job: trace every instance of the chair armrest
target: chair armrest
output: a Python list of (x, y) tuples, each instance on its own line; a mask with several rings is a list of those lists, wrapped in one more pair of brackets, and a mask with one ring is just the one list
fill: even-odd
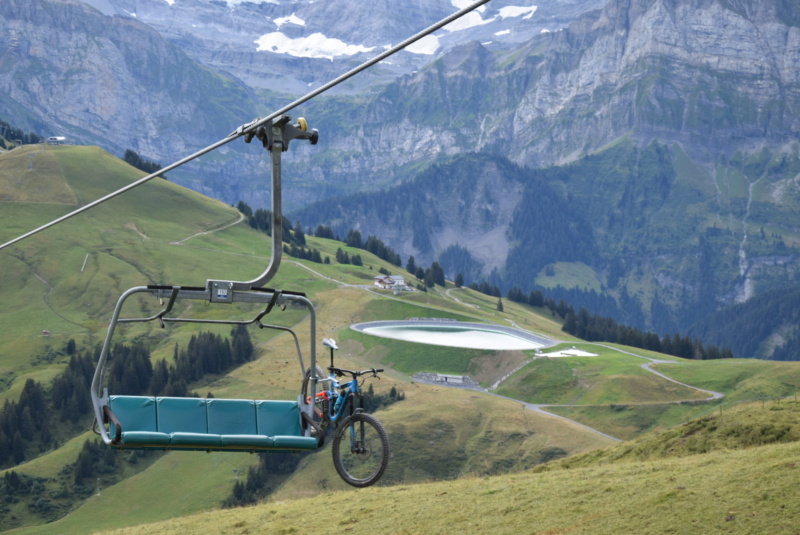
[(121, 425), (119, 421), (113, 412), (108, 405), (104, 405), (103, 408), (104, 416), (107, 421), (111, 421), (114, 425), (115, 429), (115, 436), (111, 440), (111, 444), (116, 444), (120, 443), (122, 430)]
[(305, 412), (301, 411), (300, 413), (302, 419), (305, 424), (313, 428), (317, 436), (318, 448), (322, 448), (324, 444), (325, 436), (324, 429), (323, 431), (315, 421)]

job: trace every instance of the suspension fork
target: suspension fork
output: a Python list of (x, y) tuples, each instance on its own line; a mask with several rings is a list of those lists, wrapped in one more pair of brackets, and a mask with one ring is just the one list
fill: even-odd
[[(351, 453), (358, 454), (366, 452), (365, 443), (365, 426), (363, 421), (356, 423), (351, 420), (350, 429), (350, 447)], [(359, 407), (355, 408), (355, 400), (352, 400), (350, 404), (350, 415), (351, 417), (359, 412), (364, 412), (364, 402), (363, 395), (359, 395)], [(352, 396), (356, 395), (354, 392)]]

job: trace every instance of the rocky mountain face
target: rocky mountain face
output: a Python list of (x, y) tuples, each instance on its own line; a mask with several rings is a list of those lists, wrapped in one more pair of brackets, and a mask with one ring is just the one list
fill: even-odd
[[(220, 71), (229, 72), (253, 87), (288, 93), (306, 93), (471, 3), (471, 0), (410, 0), (400, 3), (390, 0), (376, 0), (369, 2), (317, 2), (309, 0), (195, 0), (191, 2), (156, 0), (84, 0), (106, 14), (133, 17), (151, 26), (199, 62)], [(494, 0), (488, 4), (416, 45), (373, 68), (335, 91), (357, 93), (371, 85), (384, 84), (403, 74), (416, 70), (459, 44), (472, 41), (484, 42), (496, 48), (512, 47), (543, 31), (554, 31), (565, 26), (580, 14), (602, 5), (602, 0), (543, 0), (535, 5), (517, 0)]]
[(99, 145), (120, 156), (128, 148), (165, 164), (194, 152), (196, 148), (225, 137), (234, 125), (253, 117), (258, 106), (251, 89), (235, 79), (218, 74), (196, 63), (149, 26), (127, 17), (108, 17), (80, 2), (69, 0), (6, 0), (0, 7), (0, 115), (16, 124), (35, 129), (45, 135), (66, 135), (71, 142)]
[[(542, 75), (533, 91), (527, 92), (514, 118), (531, 127), (549, 125), (553, 117), (572, 118), (570, 128), (551, 134), (554, 142), (537, 142), (533, 136), (520, 143), (526, 162), (542, 160), (542, 154), (555, 150), (561, 154), (598, 148), (628, 131), (642, 141), (654, 137), (681, 142), (696, 160), (713, 161), (720, 154), (777, 144), (793, 139), (800, 123), (791, 111), (796, 104), (798, 50), (795, 44), (800, 35), (796, 22), (797, 7), (787, 2), (660, 1), (650, 2), (632, 0), (611, 2), (599, 15), (587, 16), (549, 43)], [(584, 132), (582, 140), (568, 141), (574, 132)]]
[[(0, 9), (0, 53), (6, 67), (0, 73), (0, 115), (18, 126), (50, 135), (65, 135), (71, 142), (97, 144), (118, 155), (130, 148), (165, 166), (222, 138), (243, 123), (274, 110), (317, 86), (468, 3), (462, 0), (441, 0), (398, 6), (387, 1), (364, 3), (293, 1), (225, 1), (169, 2), (162, 0), (89, 0), (88, 4), (72, 0), (8, 1)], [(297, 207), (320, 198), (349, 191), (356, 184), (378, 186), (367, 166), (352, 150), (352, 140), (344, 141), (352, 161), (344, 162), (336, 147), (343, 137), (342, 118), (358, 120), (361, 108), (373, 98), (357, 93), (364, 87), (394, 79), (398, 73), (411, 72), (462, 42), (477, 39), (501, 51), (540, 31), (560, 27), (603, 0), (546, 0), (542, 6), (517, 6), (513, 0), (496, 0), (487, 7), (412, 51), (399, 54), (340, 87), (346, 93), (354, 93), (352, 99), (333, 105), (321, 98), (322, 113), (309, 118), (313, 125), (323, 122), (322, 143), (312, 152), (300, 148), (286, 176), (301, 182), (286, 192), (286, 205)], [(235, 142), (169, 175), (171, 179), (204, 193), (234, 203), (242, 199), (257, 207), (269, 204), (268, 164), (261, 151)], [(377, 183), (385, 183), (410, 175), (394, 173)]]
[(303, 169), (308, 191), (297, 190), (293, 206), (310, 202), (319, 191), (331, 195), (400, 182), (413, 176), (419, 167), (467, 151), (483, 151), (505, 155), (520, 165), (538, 167), (572, 162), (626, 136), (641, 146), (655, 139), (680, 145), (692, 160), (710, 169), (719, 157), (741, 151), (749, 154), (763, 147), (778, 148), (797, 137), (797, 73), (790, 67), (796, 63), (798, 30), (788, 5), (776, 0), (743, 9), (729, 2), (713, 1), (700, 2), (614, 0), (603, 9), (585, 14), (562, 31), (540, 34), (512, 50), (501, 50), (475, 42), (457, 47), (418, 72), (402, 76), (373, 97), (318, 98), (303, 110), (328, 135)]
[[(380, 138), (386, 155), (395, 147), (404, 147), (435, 140), (420, 156), (427, 160), (435, 153), (459, 153), (465, 150), (487, 150), (509, 155), (518, 163), (537, 167), (571, 161), (599, 149), (626, 134), (643, 143), (654, 138), (678, 142), (690, 152), (693, 159), (706, 163), (737, 150), (751, 151), (765, 145), (775, 146), (795, 138), (799, 126), (796, 114), (798, 78), (797, 69), (799, 28), (791, 22), (791, 10), (779, 1), (762, 2), (755, 7), (737, 8), (735, 3), (718, 1), (613, 0), (603, 10), (586, 14), (563, 31), (541, 34), (509, 53), (493, 53), (478, 44), (460, 48), (416, 74), (402, 78), (365, 107), (363, 123), (386, 126), (378, 135), (360, 135), (363, 151), (369, 154), (379, 147), (374, 140)], [(377, 161), (366, 158), (366, 167), (373, 169)]]

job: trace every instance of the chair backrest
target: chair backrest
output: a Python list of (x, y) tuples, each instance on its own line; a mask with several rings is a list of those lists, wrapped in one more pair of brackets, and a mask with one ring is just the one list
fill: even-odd
[[(155, 398), (151, 397), (138, 396), (109, 396), (109, 407), (119, 420), (123, 429), (134, 429), (138, 431), (151, 432), (158, 432), (158, 427)], [(115, 436), (116, 430), (114, 424), (110, 421), (110, 432), (111, 436)]]
[(259, 434), (271, 436), (282, 435), (293, 435), (300, 436), (303, 434), (300, 426), (300, 414), (297, 401), (277, 400), (256, 400), (257, 428)]
[(208, 424), (206, 404), (206, 400), (199, 398), (187, 398), (159, 397), (156, 400), (157, 408), (158, 430), (163, 433), (187, 433), (208, 434)]
[(256, 402), (252, 400), (230, 399), (208, 399), (207, 403), (208, 433), (223, 435), (257, 435), (256, 414)]

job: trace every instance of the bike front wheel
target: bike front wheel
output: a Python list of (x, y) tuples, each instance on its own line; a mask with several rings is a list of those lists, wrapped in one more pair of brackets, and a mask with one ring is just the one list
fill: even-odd
[(370, 414), (359, 412), (345, 419), (337, 429), (333, 439), (332, 449), (334, 465), (341, 478), (349, 484), (356, 487), (367, 487), (378, 481), (382, 476), (388, 464), (389, 456), (389, 443), (387, 434), (381, 423)]

